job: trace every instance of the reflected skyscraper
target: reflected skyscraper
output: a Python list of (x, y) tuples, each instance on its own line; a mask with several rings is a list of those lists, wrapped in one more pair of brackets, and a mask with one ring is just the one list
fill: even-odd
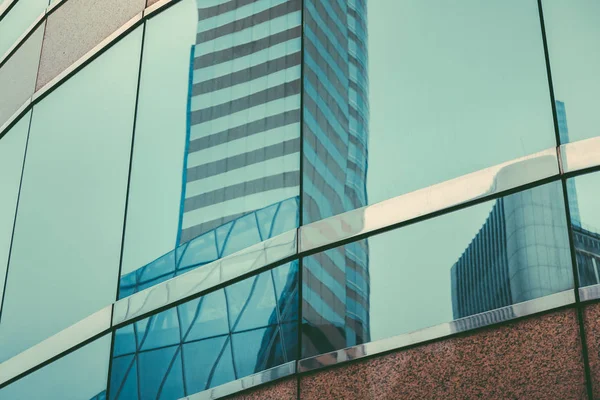
[[(367, 66), (367, 13), (365, 0), (355, 0), (324, 2), (317, 0), (304, 0), (304, 10), (303, 143), (303, 223), (309, 223), (367, 205), (368, 134), (369, 116)], [(364, 240), (303, 259), (303, 354), (314, 354), (370, 341), (369, 316), (369, 301), (370, 289), (368, 240)]]
[[(556, 208), (550, 199), (564, 197), (559, 184), (536, 187), (528, 191), (507, 196), (496, 201), (487, 220), (464, 252), (451, 269), (452, 300), (453, 316), (457, 319), (568, 289), (572, 287), (570, 252), (568, 238), (560, 233), (566, 230), (566, 221), (560, 208)], [(567, 179), (567, 191), (580, 277), (582, 284), (592, 284), (584, 282), (599, 282), (597, 264), (600, 259), (592, 256), (583, 248), (587, 247), (600, 246), (600, 236), (581, 227), (575, 182)], [(560, 143), (569, 143), (566, 109), (564, 102), (556, 101)], [(529, 266), (526, 270), (521, 266)]]
[[(315, 0), (280, 0), (251, 2), (240, 0), (210, 2), (197, 0), (198, 20), (196, 43), (191, 49), (190, 60), (186, 143), (182, 179), (181, 217), (176, 249), (151, 263), (121, 277), (120, 297), (124, 297), (297, 227), (300, 222), (300, 178), (303, 186), (303, 223), (308, 223), (367, 205), (368, 128), (366, 0), (324, 2)], [(369, 314), (369, 249), (367, 239), (303, 260), (303, 329), (312, 335), (305, 335), (304, 348), (320, 352), (370, 341)], [(244, 375), (295, 359), (298, 350), (296, 345), (299, 286), (298, 274), (290, 272), (284, 282), (273, 282), (276, 305), (265, 324), (246, 335), (261, 342), (253, 364), (244, 366)], [(219, 354), (213, 365), (235, 362), (241, 356), (229, 340), (219, 343)], [(214, 306), (204, 303), (197, 303), (196, 315), (227, 313), (232, 318), (231, 304)], [(255, 280), (240, 303), (249, 308), (257, 305), (255, 286), (263, 281)], [(228, 334), (235, 336), (233, 323)], [(271, 305), (271, 296), (263, 300)]]
[(454, 320), (569, 289), (573, 286), (570, 252), (566, 221), (561, 203), (552, 200), (563, 197), (561, 184), (556, 183), (533, 188), (527, 191), (510, 195), (496, 201), (485, 223), (451, 269), (452, 302)]

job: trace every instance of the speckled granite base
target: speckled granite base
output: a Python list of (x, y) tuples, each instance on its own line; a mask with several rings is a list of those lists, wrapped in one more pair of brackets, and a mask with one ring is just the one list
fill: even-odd
[(146, 0), (68, 0), (48, 17), (41, 55), (36, 90), (40, 88), (62, 72), (111, 34), (144, 9)]
[(591, 377), (594, 399), (600, 399), (600, 302), (586, 307), (584, 313), (584, 324), (588, 349), (588, 354), (591, 373)]
[(584, 372), (576, 313), (571, 309), (521, 321), (501, 327), (484, 330), (470, 335), (452, 338), (337, 368), (327, 370), (302, 377), (300, 385), (302, 399), (472, 399), (581, 399), (586, 397)]
[(292, 377), (259, 387), (255, 389), (251, 389), (229, 397), (226, 399), (245, 400), (297, 400), (297, 378)]

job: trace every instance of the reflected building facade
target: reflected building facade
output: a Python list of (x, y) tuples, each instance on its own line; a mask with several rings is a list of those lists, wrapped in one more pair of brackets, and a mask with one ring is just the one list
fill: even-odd
[(458, 319), (498, 308), (548, 295), (572, 288), (572, 271), (566, 218), (562, 210), (562, 203), (552, 199), (562, 198), (562, 188), (560, 182), (536, 187), (526, 191), (510, 195), (496, 201), (485, 223), (451, 269), (452, 300), (453, 318)]
[[(300, 183), (302, 178), (303, 224), (367, 205), (368, 131), (366, 5), (364, 0), (349, 1), (277, 0), (251, 2), (240, 0), (211, 2), (198, 0), (198, 33), (190, 54), (187, 135), (182, 178), (182, 196), (177, 248), (151, 263), (121, 277), (119, 292), (120, 299), (297, 227), (300, 222)], [(299, 276), (295, 262), (280, 274), (270, 271), (171, 312), (158, 314), (117, 336), (111, 379), (119, 389), (114, 398), (133, 396), (135, 378), (141, 387), (151, 387), (147, 377), (133, 378), (131, 371), (143, 370), (150, 354), (156, 353), (155, 370), (165, 370), (161, 376), (152, 377), (168, 388), (170, 381), (183, 382), (195, 373), (194, 348), (214, 347), (204, 369), (210, 373), (205, 377), (192, 379), (201, 386), (183, 388), (174, 383), (169, 392), (181, 395), (201, 390), (291, 361), (297, 358)], [(369, 246), (364, 240), (303, 260), (303, 343), (311, 353), (369, 342)], [(215, 338), (193, 337), (194, 324), (214, 333)], [(245, 342), (251, 355), (239, 347)]]
[[(303, 101), (303, 224), (309, 223), (367, 205), (368, 133), (369, 109), (368, 102), (366, 0), (333, 1), (305, 0), (304, 4)], [(308, 356), (370, 341), (369, 314), (369, 247), (366, 239), (303, 259), (302, 354)]]
[[(563, 197), (562, 190), (559, 184), (541, 186), (496, 200), (491, 212), (483, 226), (451, 269), (453, 319), (459, 319), (572, 288), (570, 252), (568, 238), (565, 234), (567, 222), (563, 215), (562, 208), (550, 199)], [(600, 249), (599, 235), (581, 228), (575, 181), (567, 180), (567, 189), (580, 277), (582, 281), (599, 282), (595, 259), (585, 247), (596, 246)], [(556, 100), (559, 134), (561, 143), (569, 143), (565, 103)]]

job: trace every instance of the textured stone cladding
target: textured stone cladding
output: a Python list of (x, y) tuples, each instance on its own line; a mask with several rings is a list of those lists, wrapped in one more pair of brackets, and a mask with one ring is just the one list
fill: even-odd
[(584, 370), (576, 314), (574, 310), (564, 310), (477, 332), (444, 340), (331, 369), (303, 376), (300, 382), (300, 396), (303, 400), (324, 399), (538, 399), (586, 399)]

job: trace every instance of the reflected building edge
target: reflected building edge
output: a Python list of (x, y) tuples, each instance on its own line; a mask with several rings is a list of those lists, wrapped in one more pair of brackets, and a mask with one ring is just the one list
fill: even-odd
[[(367, 25), (366, 0), (324, 2), (312, 0), (304, 0), (304, 18), (303, 167), (303, 223), (306, 224), (367, 205), (368, 133), (369, 118), (367, 64)], [(305, 258), (302, 261), (302, 319), (302, 358), (370, 341), (370, 310), (369, 247), (368, 240), (363, 240)]]
[[(564, 198), (559, 181), (501, 198), (496, 201), (485, 223), (458, 260), (451, 268), (451, 285), (453, 317), (458, 319), (570, 289), (572, 285), (569, 244), (566, 235), (566, 221), (563, 216), (562, 201), (556, 200)], [(574, 180), (568, 180), (566, 185), (580, 278), (582, 286), (589, 282), (598, 282), (598, 272), (596, 268), (596, 261), (584, 247), (600, 246), (599, 235), (582, 228)], [(564, 102), (556, 101), (560, 143), (569, 143), (566, 109)]]

